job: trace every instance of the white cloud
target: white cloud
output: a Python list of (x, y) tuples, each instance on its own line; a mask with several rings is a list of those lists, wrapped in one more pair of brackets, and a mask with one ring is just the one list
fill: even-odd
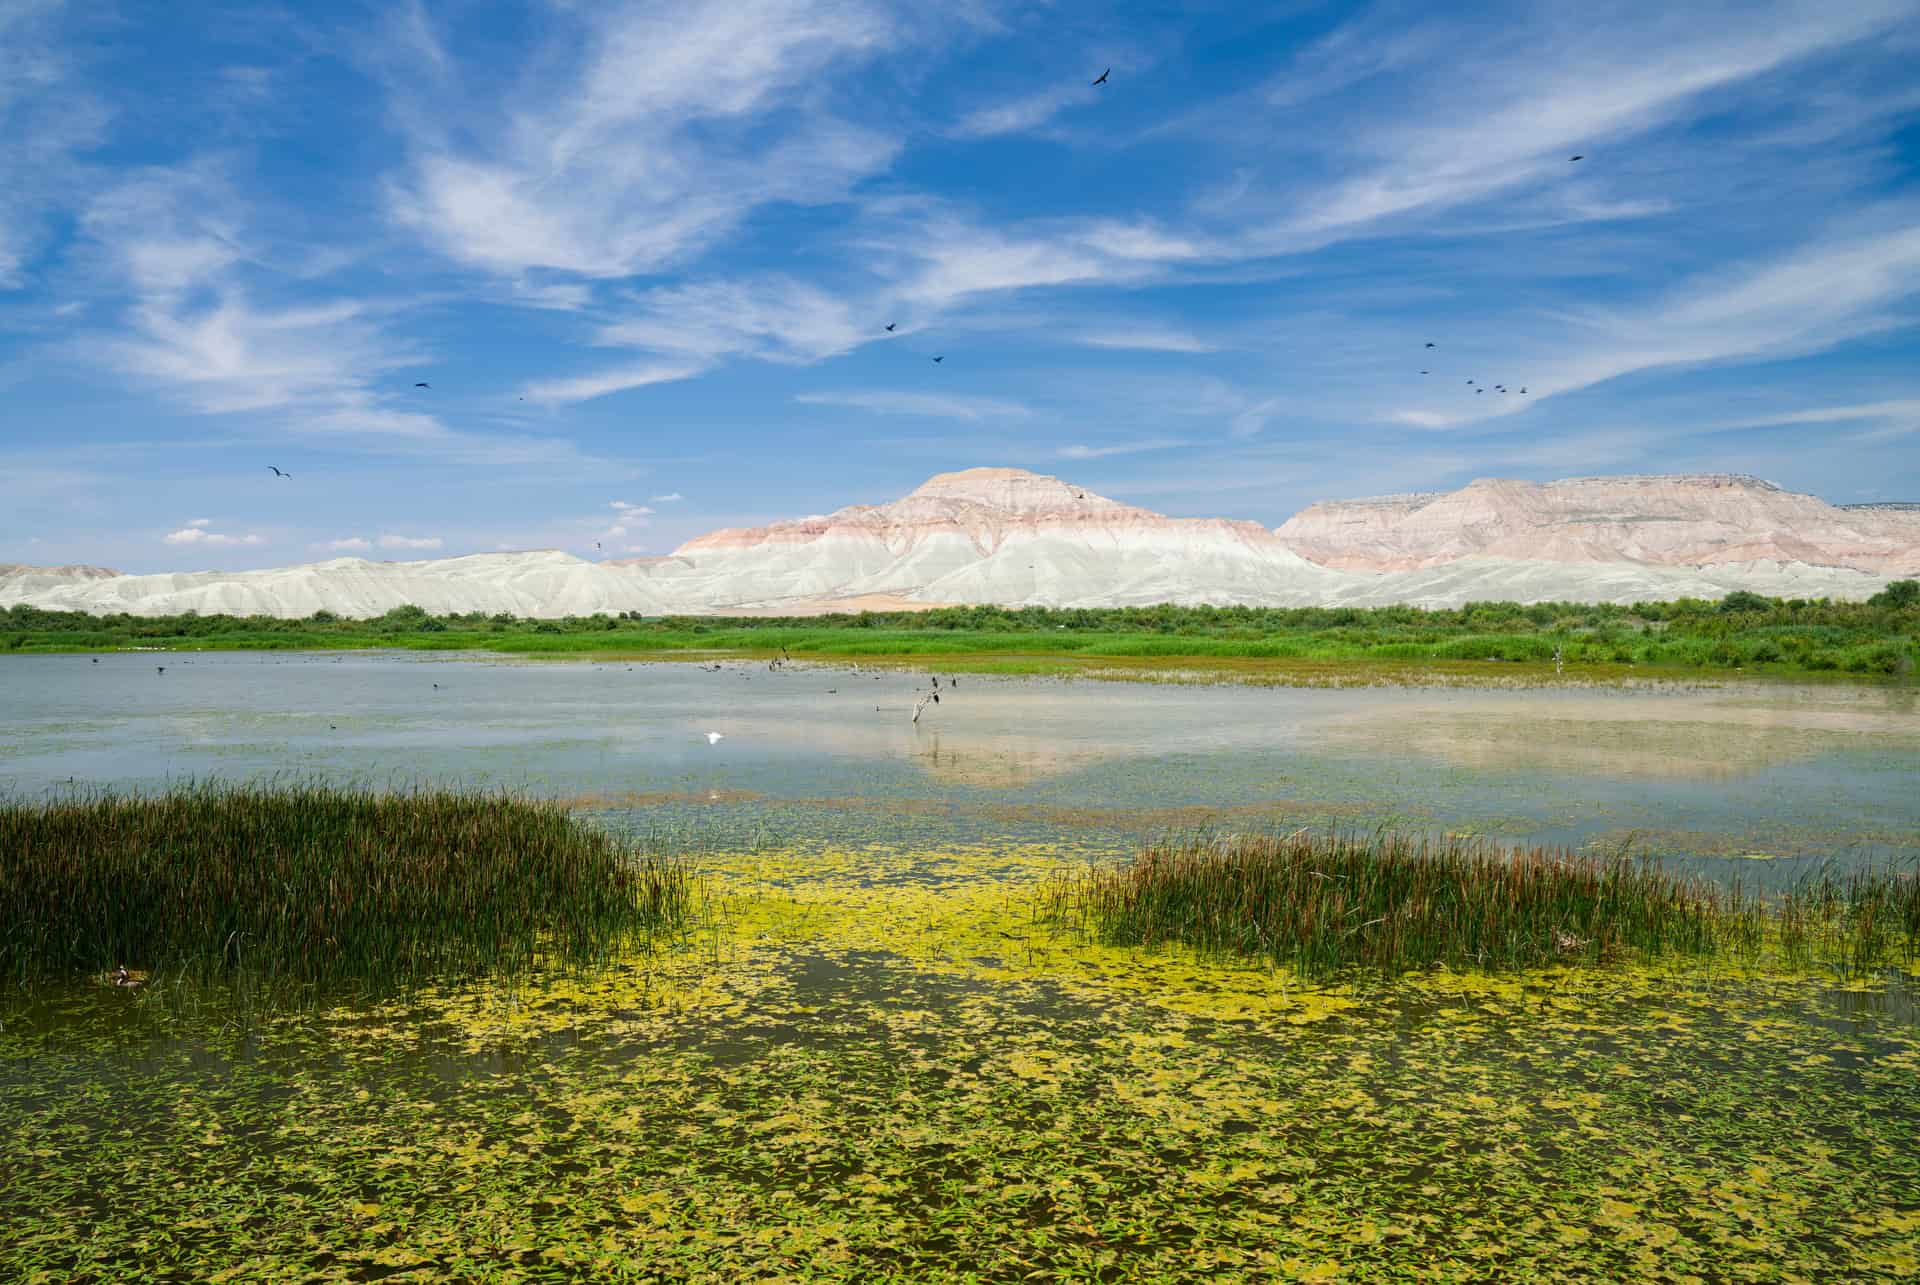
[(526, 386), (524, 396), (532, 401), (550, 404), (563, 404), (584, 401), (655, 384), (688, 379), (702, 372), (703, 366), (691, 364), (656, 364), (620, 367), (577, 377), (536, 382)]
[(1721, 422), (1723, 427), (1750, 427), (1781, 426), (1899, 418), (1920, 418), (1920, 398), (1814, 408), (1790, 412), (1732, 418)]
[(362, 552), (372, 550), (372, 543), (363, 537), (352, 536), (322, 542), (312, 547), (335, 552)]
[(653, 514), (654, 510), (647, 506), (637, 505), (624, 501), (617, 500), (610, 503), (610, 507), (624, 514), (645, 515)]
[(919, 264), (897, 288), (901, 298), (939, 308), (984, 293), (1057, 286), (1132, 283), (1155, 277), (1171, 265), (1199, 260), (1217, 252), (1217, 248), (1160, 230), (1150, 223), (1097, 220), (1008, 231), (988, 229), (942, 216), (913, 227), (891, 246), (894, 252)]
[[(1424, 428), (1447, 428), (1520, 414), (1542, 399), (1647, 370), (1800, 356), (1907, 323), (1892, 309), (1920, 295), (1920, 224), (1905, 209), (1877, 214), (1888, 230), (1837, 236), (1806, 244), (1777, 258), (1698, 276), (1638, 307), (1578, 312), (1561, 316), (1562, 330), (1550, 331), (1507, 356), (1507, 363), (1527, 371), (1527, 397), (1488, 397), (1468, 411), (1449, 412), (1426, 407), (1400, 408), (1384, 416), (1391, 421)], [(1746, 426), (1764, 426), (1773, 419), (1741, 420)]]
[(443, 547), (443, 539), (437, 536), (419, 537), (410, 537), (394, 534), (381, 534), (378, 539), (379, 546), (384, 549), (395, 550), (437, 550)]
[[(1584, 14), (1548, 7), (1474, 44), (1470, 73), (1462, 75), (1462, 51), (1443, 21), (1405, 34), (1397, 56), (1403, 92), (1359, 102), (1340, 115), (1341, 171), (1318, 183), (1301, 183), (1296, 175), (1243, 199), (1248, 206), (1279, 205), (1287, 212), (1250, 236), (1247, 247), (1271, 252), (1308, 248), (1350, 235), (1363, 235), (1394, 216), (1443, 211), (1524, 185), (1595, 182), (1633, 140), (1696, 108), (1701, 96), (1823, 51), (1861, 40), (1913, 13), (1907, 0), (1869, 0), (1840, 9), (1794, 0), (1767, 5), (1697, 4), (1616, 23), (1595, 24)], [(1568, 155), (1593, 152), (1598, 163), (1585, 171), (1569, 168)]]
[(18, 289), (27, 283), (26, 271), (49, 241), (51, 214), (69, 199), (74, 188), (84, 181), (80, 155), (104, 141), (111, 113), (99, 95), (84, 85), (72, 51), (85, 46), (61, 40), (62, 3), (16, 2), (0, 4), (0, 173), (6, 176), (0, 195), (0, 290)]
[(1235, 413), (1229, 424), (1229, 435), (1236, 438), (1251, 437), (1261, 432), (1283, 404), (1283, 398), (1268, 398), (1249, 405)]
[(74, 348), (142, 382), (158, 385), (197, 411), (216, 414), (278, 411), (303, 432), (446, 438), (451, 435), (428, 413), (387, 408), (381, 387), (395, 371), (417, 361), (417, 353), (383, 324), (379, 309), (365, 301), (337, 298), (279, 306), (261, 303), (241, 278), (263, 257), (253, 246), (247, 208), (218, 167), (200, 162), (175, 169), (143, 169), (95, 197), (79, 220), (103, 277), (133, 291), (119, 331), (88, 336)]
[(1100, 348), (1187, 353), (1205, 353), (1217, 351), (1217, 347), (1185, 332), (1173, 328), (1150, 325), (1139, 325), (1088, 332), (1078, 335), (1075, 341), (1083, 345)]
[(1388, 417), (1390, 421), (1413, 427), (1426, 429), (1446, 428), (1463, 421), (1461, 417), (1421, 410), (1402, 410), (1394, 412)]
[(678, 492), (666, 493), (668, 494), (655, 495), (650, 497), (651, 501), (655, 503), (679, 502), (685, 498)]
[[(548, 267), (591, 277), (624, 277), (671, 264), (728, 233), (756, 206), (768, 202), (813, 203), (840, 199), (854, 182), (887, 166), (899, 146), (892, 134), (835, 115), (826, 101), (832, 71), (877, 54), (897, 41), (893, 23), (881, 10), (855, 0), (707, 0), (703, 3), (656, 7), (568, 6), (545, 14), (554, 38), (524, 58), (530, 77), (502, 94), (491, 83), (463, 97), (445, 74), (424, 82), (396, 66), (393, 85), (399, 117), (412, 138), (410, 171), (392, 187), (394, 217), (454, 259), (504, 275)], [(415, 33), (415, 45), (442, 47), (431, 30)]]
[(207, 527), (211, 525), (211, 520), (203, 518), (189, 520), (186, 525), (190, 527)]
[(884, 334), (869, 320), (873, 310), (859, 316), (847, 296), (780, 275), (754, 279), (708, 282), (652, 290), (639, 297), (631, 314), (601, 329), (597, 342), (673, 354), (705, 362), (736, 353), (775, 361), (805, 363), (847, 352)]
[(1089, 460), (1114, 456), (1167, 449), (1187, 444), (1180, 439), (1164, 438), (1154, 438), (1103, 446), (1092, 446), (1081, 444), (1064, 446), (1056, 452), (1059, 457), (1077, 460)]
[(827, 406), (843, 406), (884, 414), (952, 419), (971, 422), (997, 418), (1024, 418), (1034, 414), (1029, 408), (1019, 403), (997, 399), (929, 394), (901, 391), (874, 390), (837, 393), (796, 394), (794, 400), (803, 404)]
[(200, 525), (189, 525), (162, 536), (164, 542), (173, 545), (187, 545), (213, 547), (258, 545), (265, 542), (262, 536), (252, 533), (242, 536), (213, 532)]
[(1068, 106), (1094, 100), (1098, 94), (1090, 86), (1078, 85), (1047, 90), (976, 109), (967, 113), (948, 131), (952, 136), (965, 139), (980, 139), (1027, 131), (1045, 123)]

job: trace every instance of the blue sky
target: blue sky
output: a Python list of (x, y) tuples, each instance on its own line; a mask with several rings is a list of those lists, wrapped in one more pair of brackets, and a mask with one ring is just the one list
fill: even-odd
[(348, 553), (394, 558), (543, 547), (651, 555), (703, 531), (893, 498), (937, 471), (986, 464), (1032, 467), (1165, 512), (1278, 522), (1314, 499), (1458, 486), (1474, 478), (1707, 470), (1752, 472), (1839, 502), (1920, 497), (1920, 1), (1485, 5), (834, 3), (169, 5), (0, 1), (0, 561), (90, 562), (137, 570), (280, 565)]

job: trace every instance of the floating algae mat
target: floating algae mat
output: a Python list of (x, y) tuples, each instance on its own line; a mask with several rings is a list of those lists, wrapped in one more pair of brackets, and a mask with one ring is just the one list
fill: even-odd
[(1920, 1035), (1908, 976), (1833, 981), (1699, 964), (1488, 975), (1430, 971), (1388, 986), (1307, 987), (1288, 974), (1196, 958), (1095, 947), (1053, 934), (1039, 916), (1045, 882), (1081, 855), (1049, 844), (893, 848), (878, 843), (831, 852), (761, 850), (706, 862), (710, 921), (670, 951), (576, 974), (232, 1023), (159, 992), (80, 986), (5, 1011), (0, 1059), (0, 1278), (26, 1280), (537, 1280), (1864, 1279), (1920, 1273)]

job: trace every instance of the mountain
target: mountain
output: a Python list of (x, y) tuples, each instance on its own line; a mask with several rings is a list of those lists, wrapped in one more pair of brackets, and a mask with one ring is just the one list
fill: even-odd
[(1920, 510), (1898, 505), (1840, 507), (1740, 475), (1585, 478), (1546, 483), (1483, 479), (1454, 492), (1315, 503), (1274, 530), (1243, 520), (1172, 518), (1112, 500), (1059, 479), (1015, 469), (981, 468), (938, 475), (898, 501), (700, 536), (665, 557), (591, 562), (554, 550), (395, 563), (349, 558), (276, 570), (124, 576), (94, 568), (0, 567), (0, 602), (104, 613), (166, 614), (188, 610), (297, 617), (321, 610), (364, 618), (410, 602), (436, 613), (478, 611), (552, 617), (626, 611), (648, 614), (794, 614), (971, 603), (1097, 607), (1165, 602), (1268, 605), (1453, 605), (1473, 599), (1635, 601), (1751, 590), (1777, 596), (1864, 598), (1897, 577), (1920, 575)]
[(1743, 474), (1575, 478), (1545, 484), (1491, 479), (1475, 481), (1459, 491), (1316, 503), (1287, 521), (1276, 533), (1286, 545), (1317, 564), (1349, 570), (1391, 572), (1439, 566), (1468, 558), (1502, 558), (1574, 564), (1608, 562), (1670, 567), (1719, 567), (1761, 562), (1796, 563), (1893, 575), (1920, 574), (1920, 524), (1914, 513), (1895, 506), (1838, 507)]

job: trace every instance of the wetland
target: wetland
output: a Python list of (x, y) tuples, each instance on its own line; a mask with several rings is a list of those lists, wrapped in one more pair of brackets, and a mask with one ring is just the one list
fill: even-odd
[[(576, 827), (643, 858), (670, 852), (690, 870), (685, 913), (614, 948), (332, 986), (273, 1004), (152, 957), (78, 962), (61, 978), (11, 982), (0, 1012), (0, 1275), (27, 1280), (597, 1280), (1780, 1279), (1892, 1277), (1920, 1272), (1920, 1026), (1914, 958), (1896, 946), (1860, 967), (1778, 951), (1553, 951), (1504, 968), (1442, 957), (1405, 970), (1317, 969), (1170, 936), (1139, 945), (1062, 912), (1063, 889), (1121, 873), (1154, 844), (1386, 833), (1419, 845), (1552, 850), (1764, 899), (1867, 873), (1909, 879), (1920, 848), (1920, 707), (1910, 686), (1763, 683), (1309, 688), (943, 674), (942, 701), (911, 720), (931, 675), (867, 663), (523, 661), (484, 654), (375, 652), (22, 655), (0, 662), (0, 774), (21, 809), (206, 788), (496, 792), (563, 810)], [(151, 974), (145, 987), (115, 986), (98, 974), (118, 962)]]

